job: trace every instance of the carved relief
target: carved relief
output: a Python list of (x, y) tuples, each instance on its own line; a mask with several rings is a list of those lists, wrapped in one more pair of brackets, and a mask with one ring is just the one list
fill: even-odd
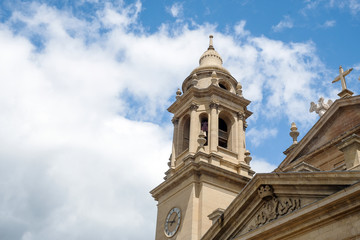
[(259, 196), (265, 201), (262, 205), (249, 225), (248, 230), (246, 231), (251, 231), (276, 219), (280, 216), (282, 216), (301, 208), (300, 199), (298, 198), (290, 198), (288, 197), (284, 198), (280, 198), (276, 197), (273, 193), (272, 187), (268, 185), (259, 187), (258, 192)]

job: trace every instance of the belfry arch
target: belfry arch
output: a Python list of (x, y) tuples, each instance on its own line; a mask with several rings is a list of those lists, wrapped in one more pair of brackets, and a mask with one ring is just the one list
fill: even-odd
[(205, 146), (209, 145), (208, 144), (209, 136), (209, 130), (208, 132), (209, 126), (209, 120), (208, 120), (209, 118), (207, 113), (201, 113), (199, 116), (200, 127), (201, 131), (203, 131), (204, 132), (206, 141)]
[(240, 83), (233, 77), (227, 69), (222, 66), (222, 58), (213, 45), (212, 36), (210, 36), (209, 46), (199, 59), (199, 65), (187, 76), (182, 85), (182, 90), (176, 91), (175, 101), (167, 110), (173, 114), (173, 122), (174, 126), (172, 150), (168, 169), (165, 174), (164, 182), (150, 192), (158, 202), (158, 217), (156, 235), (156, 240), (181, 239), (198, 240), (212, 226), (214, 211), (226, 208), (240, 191), (252, 177), (254, 173), (249, 166), (249, 161), (245, 162), (245, 144), (239, 144), (245, 142), (245, 132), (244, 125), (247, 119), (252, 113), (246, 109), (251, 102), (244, 98), (241, 91), (237, 87)]
[(180, 154), (186, 150), (189, 149), (190, 130), (190, 116), (188, 115), (186, 115), (181, 119), (179, 128), (180, 130), (179, 143), (178, 147), (179, 151), (178, 154)]
[(221, 111), (219, 115), (218, 126), (219, 131), (218, 136), (218, 145), (229, 150), (233, 150), (233, 141), (232, 139), (234, 130), (232, 129), (234, 124), (234, 118), (231, 114), (226, 111)]

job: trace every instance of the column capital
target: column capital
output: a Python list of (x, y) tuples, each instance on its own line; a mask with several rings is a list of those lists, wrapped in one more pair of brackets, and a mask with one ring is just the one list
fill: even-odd
[(219, 104), (215, 102), (211, 102), (209, 106), (211, 110), (212, 109), (215, 108), (217, 111), (219, 107)]
[(245, 113), (241, 112), (237, 112), (237, 116), (239, 120), (241, 120), (245, 122), (246, 118), (245, 117)]
[(190, 110), (192, 111), (197, 110), (199, 106), (197, 104), (193, 103), (190, 105)]
[(171, 120), (174, 125), (177, 125), (179, 122), (179, 118), (172, 118), (172, 120)]

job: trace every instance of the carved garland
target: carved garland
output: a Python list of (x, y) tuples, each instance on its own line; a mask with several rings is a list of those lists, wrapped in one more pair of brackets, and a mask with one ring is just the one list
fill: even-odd
[(259, 195), (266, 201), (261, 207), (253, 220), (253, 221), (248, 230), (249, 231), (253, 230), (274, 220), (281, 216), (285, 215), (294, 211), (301, 208), (300, 198), (282, 198), (280, 199), (273, 194), (271, 186), (266, 185), (260, 187), (258, 191)]

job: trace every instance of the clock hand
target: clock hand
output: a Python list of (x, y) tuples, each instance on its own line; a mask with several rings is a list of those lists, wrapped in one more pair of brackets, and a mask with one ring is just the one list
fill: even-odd
[(175, 220), (177, 215), (176, 214), (171, 222), (170, 227), (174, 222), (175, 224)]
[(172, 224), (176, 221), (172, 220), (174, 221), (170, 221), (166, 222), (171, 224), (169, 225), (172, 226)]

